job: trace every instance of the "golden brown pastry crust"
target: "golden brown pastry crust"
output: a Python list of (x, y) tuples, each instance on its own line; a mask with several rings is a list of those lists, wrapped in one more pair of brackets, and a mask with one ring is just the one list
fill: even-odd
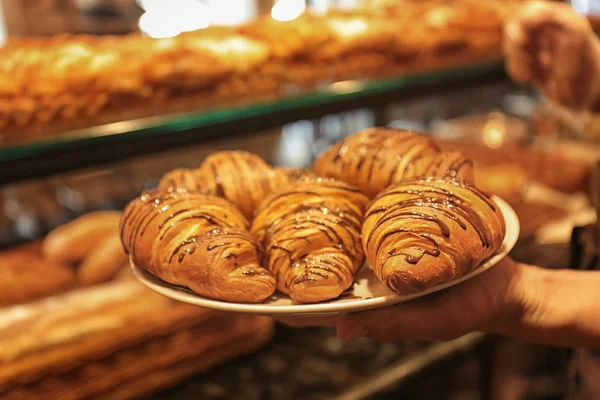
[[(369, 0), (359, 10), (371, 18), (377, 18), (387, 20), (397, 25), (401, 23), (410, 29), (398, 31), (399, 51), (405, 51), (416, 45), (420, 46), (420, 61), (440, 59), (448, 57), (480, 53), (499, 54), (502, 44), (502, 26), (504, 21), (517, 7), (521, 7), (518, 1), (481, 1), (475, 0), (441, 1), (431, 0), (425, 1)], [(406, 36), (410, 40), (403, 40)]]
[(475, 179), (474, 181), (479, 188), (489, 193), (497, 195), (510, 204), (515, 205), (521, 203), (523, 200), (529, 180), (528, 171), (522, 167), (518, 165), (506, 163), (493, 166), (486, 166), (478, 165), (475, 171)]
[(23, 303), (59, 293), (70, 289), (76, 285), (75, 271), (70, 266), (44, 259), (42, 255), (42, 245), (39, 241), (31, 244), (24, 245), (0, 253), (0, 306)]
[(270, 48), (273, 55), (276, 59), (283, 59), (304, 58), (308, 57), (322, 45), (330, 39), (327, 31), (318, 31), (313, 28), (318, 21), (318, 17), (306, 13), (291, 21), (278, 21), (268, 16), (262, 17), (240, 27), (240, 31), (242, 34), (265, 43)]
[(79, 282), (84, 285), (92, 285), (108, 281), (115, 278), (124, 265), (126, 265), (128, 260), (121, 243), (116, 226), (114, 231), (108, 236), (101, 240), (97, 244), (84, 259), (78, 268), (77, 273)]
[(417, 132), (402, 129), (380, 128), (370, 128), (348, 137), (343, 140), (318, 157), (314, 165), (315, 172), (321, 176), (332, 177), (349, 183), (358, 187), (365, 192), (368, 196), (373, 197), (393, 183), (414, 177), (437, 176), (442, 177), (446, 176), (472, 180), (472, 164), (458, 153), (444, 155), (430, 138)]
[(0, 50), (0, 129), (19, 142), (24, 127), (31, 133), (51, 134), (117, 120), (150, 116), (157, 113), (189, 111), (199, 105), (214, 106), (244, 100), (278, 97), (286, 85), (313, 85), (319, 82), (411, 73), (501, 55), (502, 23), (519, 2), (507, 0), (379, 1), (373, 0), (350, 11), (332, 8), (322, 15), (305, 13), (292, 21), (277, 21), (267, 15), (238, 27), (211, 27), (169, 38), (153, 39), (139, 34), (99, 37), (83, 35), (62, 35), (50, 38), (11, 39)]
[[(180, 47), (182, 41), (191, 49), (195, 51), (203, 51), (208, 53), (235, 73), (243, 73), (253, 70), (266, 62), (271, 57), (271, 52), (269, 48), (266, 44), (244, 35), (237, 33), (234, 29), (227, 27), (210, 27), (210, 28), (184, 33), (172, 39), (176, 42), (175, 46)], [(196, 66), (197, 69), (203, 66)]]
[(337, 11), (330, 12), (319, 19), (315, 31), (322, 35), (324, 31), (329, 38), (326, 43), (322, 44), (317, 51), (310, 55), (315, 58), (328, 60), (335, 59), (346, 54), (351, 54), (376, 53), (385, 54), (389, 49), (394, 47), (397, 33), (397, 28), (392, 30), (392, 26), (386, 21), (381, 21), (368, 18), (359, 13), (347, 11)]
[(401, 177), (405, 175), (413, 176), (424, 172), (428, 159), (436, 155), (440, 151), (431, 139), (412, 131), (381, 128), (373, 128), (364, 130), (341, 141), (317, 158), (314, 164), (314, 169), (320, 176), (326, 176), (345, 181), (362, 189), (371, 198), (395, 181), (397, 174)]
[(359, 190), (345, 183), (329, 180), (312, 180), (298, 183), (293, 189), (282, 191), (272, 195), (262, 203), (252, 224), (251, 231), (265, 250), (265, 264), (278, 280), (278, 288), (281, 292), (289, 294), (294, 301), (302, 303), (312, 303), (336, 298), (352, 284), (354, 275), (363, 264), (364, 258), (360, 242), (360, 229), (364, 210), (369, 200)]
[(257, 155), (248, 152), (235, 150), (236, 151), (221, 151), (213, 153), (204, 160), (198, 169), (177, 169), (166, 174), (159, 183), (158, 189), (164, 192), (175, 191), (183, 191), (196, 192), (213, 195), (227, 199), (240, 209), (246, 218), (251, 218), (255, 210), (263, 199), (271, 193), (285, 187), (297, 178), (289, 170), (273, 168)]
[(467, 5), (467, 0), (463, 0), (450, 4), (439, 4), (424, 13), (423, 18), (425, 24), (424, 28), (436, 39), (432, 42), (432, 51), (441, 51), (442, 56), (446, 51), (466, 50), (470, 48), (477, 48), (493, 46), (500, 47), (502, 40), (502, 23), (500, 14), (492, 7), (484, 6), (485, 2), (471, 2)]
[(116, 234), (118, 228), (121, 215), (121, 211), (100, 211), (89, 213), (66, 224), (59, 226), (47, 235), (43, 242), (43, 248), (44, 256), (49, 260), (60, 263), (75, 263), (79, 262), (96, 246), (98, 242), (109, 236)]
[(388, 288), (398, 294), (415, 293), (462, 276), (479, 266), (481, 262), (488, 258), (500, 249), (505, 233), (505, 224), (500, 209), (489, 196), (469, 184), (454, 180), (432, 179), (416, 179), (394, 185), (380, 194), (368, 207), (362, 229), (362, 241), (366, 256), (376, 275), (385, 283)]
[(121, 238), (124, 247), (138, 267), (143, 268), (167, 282), (187, 287), (200, 295), (219, 300), (248, 303), (259, 302), (270, 296), (275, 290), (275, 278), (265, 269), (260, 266), (260, 249), (253, 238), (246, 229), (248, 222), (240, 212), (229, 202), (218, 197), (193, 193), (180, 192), (164, 193), (155, 190), (143, 194), (126, 207), (121, 223)]
[(308, 169), (296, 168), (291, 168), (281, 167), (275, 169), (279, 172), (287, 176), (289, 181), (289, 184), (292, 185), (299, 181), (304, 181), (314, 179), (318, 179), (318, 176), (312, 171)]
[(158, 185), (157, 189), (162, 192), (179, 191), (184, 191), (208, 194), (214, 193), (214, 182), (206, 181), (193, 170), (184, 168), (178, 168), (163, 175)]
[(261, 158), (254, 154), (243, 151), (225, 151), (214, 153), (208, 156), (204, 161), (197, 172), (206, 182), (214, 182), (214, 190), (213, 194), (225, 198), (237, 206), (247, 218), (251, 217), (260, 203), (267, 195), (288, 183), (287, 176), (280, 174)]
[(451, 151), (449, 152), (442, 152), (432, 159), (430, 164), (422, 175), (424, 177), (435, 177), (457, 179), (472, 182), (474, 181), (474, 176), (473, 161), (465, 156), (460, 152), (456, 151)]

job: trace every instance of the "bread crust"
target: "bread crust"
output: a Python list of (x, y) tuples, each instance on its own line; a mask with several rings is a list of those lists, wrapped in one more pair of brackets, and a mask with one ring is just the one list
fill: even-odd
[(278, 290), (289, 295), (295, 301), (301, 303), (313, 303), (336, 298), (352, 285), (354, 276), (363, 263), (364, 257), (360, 242), (360, 229), (364, 210), (368, 201), (367, 197), (354, 187), (339, 181), (318, 179), (298, 183), (294, 188), (276, 193), (265, 200), (258, 210), (250, 230), (265, 250), (264, 264), (278, 279)]
[(500, 249), (506, 230), (504, 219), (498, 206), (491, 197), (470, 184), (453, 180), (431, 178), (411, 180), (394, 185), (382, 192), (368, 207), (362, 229), (362, 241), (366, 256), (375, 273), (396, 294), (407, 294), (419, 292), (439, 284), (461, 277), (476, 268), (484, 261)]
[(473, 179), (472, 163), (458, 152), (444, 154), (428, 136), (414, 131), (388, 128), (371, 128), (359, 132), (342, 140), (317, 158), (314, 164), (314, 171), (321, 176), (332, 177), (349, 183), (358, 187), (371, 198), (392, 184), (409, 178), (430, 176), (447, 177), (469, 180)]
[(263, 301), (274, 292), (276, 283), (274, 277), (260, 265), (261, 250), (254, 239), (246, 229), (248, 225), (246, 218), (229, 202), (218, 197), (203, 194), (182, 192), (162, 193), (156, 189), (145, 193), (130, 203), (125, 210), (121, 222), (121, 239), (125, 249), (137, 266), (172, 284), (186, 287), (203, 296), (214, 299), (236, 302), (253, 303)]
[(99, 242), (110, 236), (115, 235), (118, 229), (121, 211), (99, 211), (86, 214), (66, 224), (59, 226), (47, 235), (43, 242), (43, 251), (44, 255), (48, 260), (58, 263), (74, 264), (83, 260)]

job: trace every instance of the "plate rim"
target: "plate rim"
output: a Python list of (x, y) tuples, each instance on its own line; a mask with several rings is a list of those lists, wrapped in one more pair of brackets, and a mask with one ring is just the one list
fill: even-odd
[[(494, 194), (492, 198), (498, 205), (505, 221), (506, 231), (500, 250), (486, 260), (477, 268), (462, 277), (445, 282), (420, 292), (408, 295), (401, 296), (393, 294), (371, 298), (363, 298), (336, 302), (334, 298), (331, 302), (308, 304), (276, 305), (270, 305), (259, 303), (236, 303), (210, 299), (194, 293), (184, 288), (166, 282), (146, 271), (136, 266), (131, 256), (129, 260), (130, 266), (135, 277), (148, 288), (162, 295), (174, 300), (204, 308), (222, 311), (268, 316), (285, 315), (329, 315), (363, 311), (389, 305), (393, 305), (414, 300), (459, 284), (475, 277), (499, 263), (514, 248), (520, 233), (520, 223), (517, 215), (513, 208), (504, 200)], [(509, 236), (509, 226), (511, 230)]]

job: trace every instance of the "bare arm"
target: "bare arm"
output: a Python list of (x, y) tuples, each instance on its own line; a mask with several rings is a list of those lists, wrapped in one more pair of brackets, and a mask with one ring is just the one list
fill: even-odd
[(565, 270), (556, 271), (518, 263), (506, 258), (500, 263), (477, 277), (439, 293), (427, 296), (422, 299), (394, 306), (333, 318), (299, 318), (281, 321), (293, 326), (337, 326), (338, 336), (343, 339), (363, 337), (394, 341), (417, 340), (441, 341), (454, 339), (471, 332), (480, 331), (505, 335), (536, 343), (570, 347), (600, 348), (600, 272), (589, 272)]
[(514, 324), (508, 324), (504, 327), (492, 324), (489, 330), (530, 341), (545, 344), (562, 346), (596, 348), (600, 348), (600, 272), (567, 270), (553, 271), (525, 265), (520, 265), (523, 271), (522, 290), (527, 291), (529, 287), (536, 287), (530, 294), (532, 298), (528, 299), (528, 306)]

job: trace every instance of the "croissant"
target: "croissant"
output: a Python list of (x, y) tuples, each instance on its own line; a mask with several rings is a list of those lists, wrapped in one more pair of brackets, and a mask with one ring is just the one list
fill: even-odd
[(291, 178), (286, 172), (273, 168), (257, 155), (242, 151), (219, 151), (211, 154), (204, 160), (198, 169), (177, 169), (166, 174), (159, 183), (158, 189), (162, 191), (183, 191), (198, 192), (213, 195), (227, 199), (235, 205), (243, 214), (247, 218), (251, 218), (256, 208), (267, 195), (289, 184)]
[(314, 164), (314, 170), (320, 176), (332, 177), (349, 183), (356, 186), (369, 196), (373, 197), (391, 184), (408, 178), (429, 176), (433, 173), (440, 177), (449, 176), (472, 181), (472, 164), (458, 153), (450, 155), (440, 155), (441, 151), (431, 139), (426, 136), (413, 131), (387, 128), (370, 128), (348, 137), (334, 146), (317, 158)]
[(279, 291), (289, 294), (294, 301), (301, 303), (314, 303), (337, 297), (353, 283), (353, 276), (363, 264), (364, 258), (360, 240), (360, 230), (364, 211), (369, 199), (357, 189), (343, 182), (315, 180), (299, 182), (293, 188), (281, 191), (268, 197), (260, 206), (251, 227), (251, 231), (265, 251), (264, 265), (277, 277)]
[(432, 159), (424, 172), (419, 176), (424, 177), (434, 177), (455, 179), (464, 180), (468, 182), (474, 182), (474, 176), (473, 161), (457, 151), (451, 151), (449, 152), (442, 152)]
[(294, 183), (298, 181), (305, 180), (313, 180), (319, 177), (312, 171), (306, 169), (298, 168), (290, 168), (282, 167), (275, 169), (280, 173), (284, 174), (288, 179), (289, 183)]
[(133, 259), (137, 266), (172, 284), (184, 286), (203, 296), (224, 301), (253, 303), (263, 301), (275, 291), (276, 279), (265, 269), (260, 266), (260, 250), (256, 242), (247, 230), (248, 221), (230, 202), (218, 197), (196, 193), (178, 192), (166, 193), (154, 190), (145, 193), (130, 203), (124, 211), (121, 221), (121, 239), (125, 250)]
[(157, 189), (162, 192), (177, 191), (184, 191), (211, 194), (215, 192), (214, 186), (214, 182), (208, 181), (193, 170), (184, 168), (178, 168), (165, 174), (161, 179), (158, 185)]
[(505, 224), (500, 209), (490, 197), (470, 184), (460, 181), (435, 178), (409, 180), (393, 185), (376, 197), (366, 210), (362, 233), (362, 243), (367, 258), (376, 275), (385, 283), (388, 288), (398, 294), (415, 293), (462, 276), (477, 267), (500, 248), (505, 234)]

